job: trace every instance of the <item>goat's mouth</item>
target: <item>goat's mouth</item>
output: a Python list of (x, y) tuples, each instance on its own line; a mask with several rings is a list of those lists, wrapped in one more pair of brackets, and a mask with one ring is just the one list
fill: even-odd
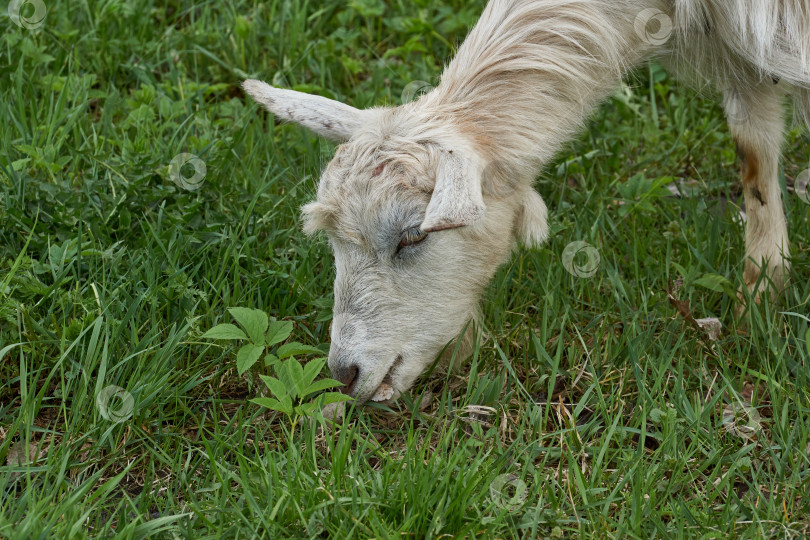
[(403, 361), (402, 355), (398, 355), (388, 372), (387, 372), (380, 385), (370, 399), (370, 401), (377, 402), (385, 402), (390, 400), (395, 397), (395, 389), (393, 385), (393, 375), (395, 371)]

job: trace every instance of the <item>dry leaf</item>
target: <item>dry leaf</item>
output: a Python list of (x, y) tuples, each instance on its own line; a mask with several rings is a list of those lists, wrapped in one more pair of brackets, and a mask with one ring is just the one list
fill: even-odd
[(676, 297), (676, 291), (680, 288), (678, 282), (674, 283), (670, 282), (667, 292), (667, 297), (670, 303), (678, 310), (679, 314), (697, 330), (711, 341), (716, 341), (722, 331), (722, 324), (717, 318), (708, 318), (696, 320), (693, 315), (688, 301), (681, 300)]

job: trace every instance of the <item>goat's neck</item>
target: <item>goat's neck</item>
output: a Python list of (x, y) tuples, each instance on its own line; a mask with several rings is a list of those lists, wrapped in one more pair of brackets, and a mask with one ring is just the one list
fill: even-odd
[(650, 9), (658, 1), (570, 0), (492, 0), (442, 76), (441, 83), (424, 103), (427, 110), (434, 108), (449, 114), (463, 134), (470, 136), (480, 151), (489, 159), (505, 159), (517, 166), (541, 166), (575, 133), (595, 106), (619, 84), (624, 74), (656, 48), (645, 41), (636, 29), (638, 17), (644, 3)]

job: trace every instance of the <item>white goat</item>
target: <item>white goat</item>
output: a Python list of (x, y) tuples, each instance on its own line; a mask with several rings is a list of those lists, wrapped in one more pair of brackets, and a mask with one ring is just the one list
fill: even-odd
[(787, 269), (788, 238), (777, 176), (783, 133), (783, 96), (793, 95), (800, 118), (810, 120), (810, 0), (492, 0), (433, 90), (416, 101), (397, 107), (361, 110), (324, 98), (272, 87), (257, 80), (244, 81), (244, 90), (280, 118), (296, 122), (327, 138), (344, 142), (324, 171), (318, 187), (317, 200), (303, 207), (305, 232), (325, 230), (334, 252), (336, 267), (334, 319), (329, 364), (332, 373), (358, 401), (390, 399), (407, 390), (449, 341), (453, 340), (477, 314), (480, 294), (517, 241), (527, 245), (543, 243), (548, 233), (546, 205), (531, 186), (541, 169), (581, 126), (590, 112), (620, 83), (624, 73), (653, 56), (695, 84), (711, 83), (723, 93), (731, 132), (740, 152), (747, 217), (744, 283), (752, 293), (764, 267), (773, 292), (783, 287)]

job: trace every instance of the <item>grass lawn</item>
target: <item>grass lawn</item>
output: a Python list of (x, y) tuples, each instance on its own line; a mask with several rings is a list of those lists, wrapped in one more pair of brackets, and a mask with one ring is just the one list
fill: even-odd
[[(346, 101), (358, 107), (398, 103), (411, 81), (434, 82), (482, 8), (483, 0), (213, 1), (193, 5), (173, 0), (93, 0), (62, 4), (46, 0), (47, 17), (38, 28), (21, 28), (4, 15), (0, 67), (0, 538), (190, 538), (687, 537), (801, 537), (810, 535), (810, 206), (792, 192), (793, 180), (810, 166), (810, 135), (795, 128), (788, 137), (780, 180), (791, 234), (792, 281), (780, 303), (766, 303), (737, 322), (733, 293), (742, 281), (743, 237), (739, 167), (722, 113), (712, 94), (686, 90), (654, 65), (635, 73), (536, 182), (549, 207), (552, 237), (541, 250), (518, 250), (497, 275), (484, 300), (485, 323), (474, 356), (459, 374), (425, 376), (394, 410), (380, 405), (351, 408), (341, 428), (324, 429), (324, 419), (290, 418), (249, 402), (266, 392), (260, 376), (274, 373), (262, 360), (242, 375), (237, 371), (238, 342), (202, 338), (215, 325), (234, 322), (228, 308), (254, 308), (293, 325), (289, 339), (325, 352), (298, 356), (302, 362), (326, 355), (334, 270), (325, 237), (306, 238), (300, 230), (299, 205), (313, 198), (319, 172), (334, 148), (295, 126), (277, 123), (242, 93), (238, 83), (249, 77)], [(562, 264), (566, 245), (586, 241), (600, 257), (594, 274), (579, 278)], [(698, 319), (717, 317), (724, 332), (713, 342), (677, 311), (668, 290)], [(200, 158), (179, 170), (195, 182), (177, 182), (171, 160), (184, 152)], [(35, 1), (24, 8), (24, 18), (33, 19)]]

